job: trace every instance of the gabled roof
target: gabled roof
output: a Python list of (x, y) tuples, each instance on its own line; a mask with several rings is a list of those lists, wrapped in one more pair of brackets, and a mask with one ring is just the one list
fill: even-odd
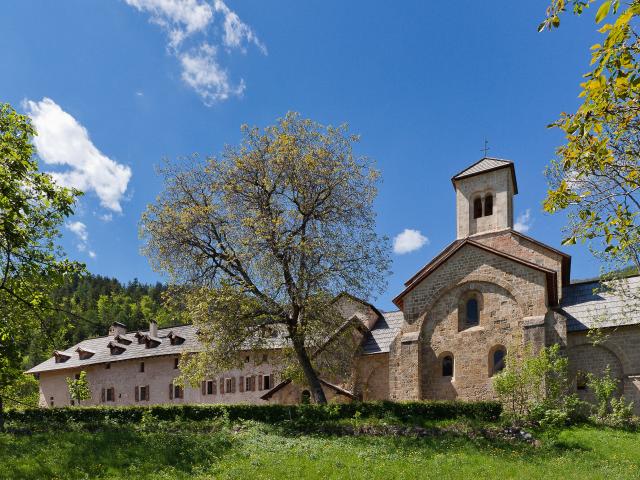
[[(351, 399), (356, 399), (353, 393), (327, 381), (321, 378), (319, 378), (320, 383), (325, 386), (333, 390), (338, 394), (345, 396)], [(275, 393), (284, 388), (288, 385), (292, 383), (292, 379), (285, 379), (276, 385), (259, 398), (263, 400), (269, 400)]]
[(514, 187), (514, 194), (518, 194), (518, 191), (514, 165), (512, 161), (508, 160), (491, 157), (484, 157), (481, 159), (452, 177), (452, 182), (455, 189), (455, 181), (461, 179), (471, 177), (480, 174), (489, 172), (503, 168), (511, 168), (512, 179)]
[(385, 353), (389, 352), (390, 346), (393, 341), (404, 324), (404, 315), (402, 311), (396, 311), (392, 312), (384, 312), (382, 317), (378, 319), (372, 330), (363, 338), (362, 347), (363, 354), (370, 354)]
[(447, 260), (457, 252), (467, 245), (475, 247), (500, 257), (505, 258), (538, 271), (545, 273), (547, 280), (547, 291), (550, 305), (556, 305), (558, 301), (557, 284), (557, 275), (555, 271), (545, 268), (541, 266), (511, 255), (475, 241), (469, 238), (453, 241), (449, 246), (448, 246), (436, 257), (413, 276), (405, 285), (406, 289), (393, 299), (393, 303), (402, 309), (402, 298), (420, 283), (424, 279), (436, 270)]

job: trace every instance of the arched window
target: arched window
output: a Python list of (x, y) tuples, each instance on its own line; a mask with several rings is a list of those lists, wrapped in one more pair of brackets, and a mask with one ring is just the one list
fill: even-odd
[(493, 196), (492, 194), (488, 194), (485, 198), (484, 209), (484, 216), (488, 216), (492, 215), (493, 211)]
[(466, 303), (466, 322), (467, 326), (474, 326), (479, 324), (479, 307), (477, 299), (471, 297)]
[(505, 369), (506, 363), (506, 349), (501, 346), (494, 349), (490, 359), (491, 363), (491, 370), (490, 368), (491, 375), (495, 375)]
[(311, 395), (309, 391), (307, 390), (303, 390), (301, 394), (301, 403), (304, 404), (310, 404), (311, 402)]
[(453, 377), (454, 371), (454, 359), (452, 355), (447, 355), (442, 358), (442, 376), (445, 377)]
[(478, 197), (474, 200), (473, 207), (473, 218), (476, 219), (480, 217), (482, 217), (483, 208), (482, 203), (482, 199)]

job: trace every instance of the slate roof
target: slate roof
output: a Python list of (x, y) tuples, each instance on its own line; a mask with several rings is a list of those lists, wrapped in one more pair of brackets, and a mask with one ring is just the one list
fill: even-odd
[[(201, 347), (196, 334), (196, 327), (192, 325), (181, 326), (159, 329), (156, 337), (151, 337), (148, 331), (132, 331), (119, 336), (131, 341), (131, 344), (118, 343), (115, 335), (87, 339), (64, 350), (56, 351), (70, 358), (64, 362), (56, 363), (54, 356), (27, 371), (26, 373), (37, 373), (83, 367), (89, 365), (135, 359), (142, 359), (150, 357), (169, 355), (178, 355), (184, 351), (198, 351)], [(147, 348), (145, 343), (139, 344), (136, 336), (137, 332), (160, 343), (157, 347)], [(271, 344), (264, 348), (280, 348), (285, 340), (276, 336)], [(77, 349), (95, 352), (91, 357), (81, 360), (77, 351)], [(185, 340), (180, 344), (172, 345), (169, 336), (171, 332)], [(122, 353), (116, 354), (111, 353), (110, 344), (115, 345), (123, 349)]]
[(455, 181), (461, 179), (506, 167), (510, 168), (511, 171), (514, 189), (514, 194), (518, 193), (517, 183), (516, 181), (514, 164), (511, 160), (500, 159), (492, 157), (484, 157), (481, 159), (452, 177), (452, 181), (455, 188)]
[(597, 280), (572, 284), (563, 289), (563, 298), (561, 304), (561, 312), (567, 317), (567, 331), (582, 331), (592, 328), (601, 328), (635, 324), (640, 324), (640, 275), (622, 280), (620, 286), (608, 291), (600, 287), (600, 282)]
[(371, 354), (389, 352), (390, 346), (404, 323), (404, 316), (402, 311), (395, 311), (393, 312), (384, 312), (382, 317), (377, 321), (370, 333), (367, 334), (363, 340), (363, 354)]

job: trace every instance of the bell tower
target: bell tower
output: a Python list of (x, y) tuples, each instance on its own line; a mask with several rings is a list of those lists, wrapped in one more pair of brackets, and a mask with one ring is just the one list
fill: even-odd
[(453, 177), (452, 181), (456, 194), (457, 239), (462, 239), (470, 236), (513, 228), (513, 196), (518, 193), (514, 164), (510, 161), (488, 157), (484, 157)]

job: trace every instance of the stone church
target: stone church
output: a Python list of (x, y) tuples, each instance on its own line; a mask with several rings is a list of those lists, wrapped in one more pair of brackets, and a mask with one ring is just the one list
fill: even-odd
[[(346, 294), (337, 297), (337, 306), (358, 339), (350, 381), (322, 378), (323, 387), (331, 401), (391, 399), (396, 400), (440, 399), (480, 400), (493, 398), (492, 377), (505, 367), (507, 351), (529, 343), (534, 351), (558, 343), (569, 358), (571, 378), (579, 395), (588, 400), (591, 395), (583, 381), (587, 372), (601, 374), (608, 366), (620, 383), (620, 391), (640, 409), (640, 311), (627, 297), (599, 288), (598, 281), (571, 282), (571, 256), (514, 230), (513, 197), (519, 192), (513, 162), (486, 157), (453, 176), (457, 224), (456, 239), (405, 282), (404, 289), (393, 300), (399, 311), (383, 312), (372, 305)], [(263, 402), (294, 403), (308, 399), (309, 391), (278, 375), (277, 362), (279, 347), (259, 352), (242, 352), (244, 367), (203, 380), (201, 389), (182, 389), (171, 381), (178, 373), (178, 357), (182, 352), (198, 349), (197, 335), (190, 325), (157, 331), (153, 324), (148, 332), (127, 333), (124, 325), (115, 325), (107, 337), (85, 340), (28, 371), (40, 379), (42, 406), (69, 405), (65, 379), (85, 369), (93, 393), (89, 404), (109, 403), (118, 404), (182, 402), (186, 403)], [(595, 327), (607, 333), (604, 341), (594, 346), (586, 334)], [(626, 289), (637, 298), (640, 294), (640, 276), (625, 280)]]

